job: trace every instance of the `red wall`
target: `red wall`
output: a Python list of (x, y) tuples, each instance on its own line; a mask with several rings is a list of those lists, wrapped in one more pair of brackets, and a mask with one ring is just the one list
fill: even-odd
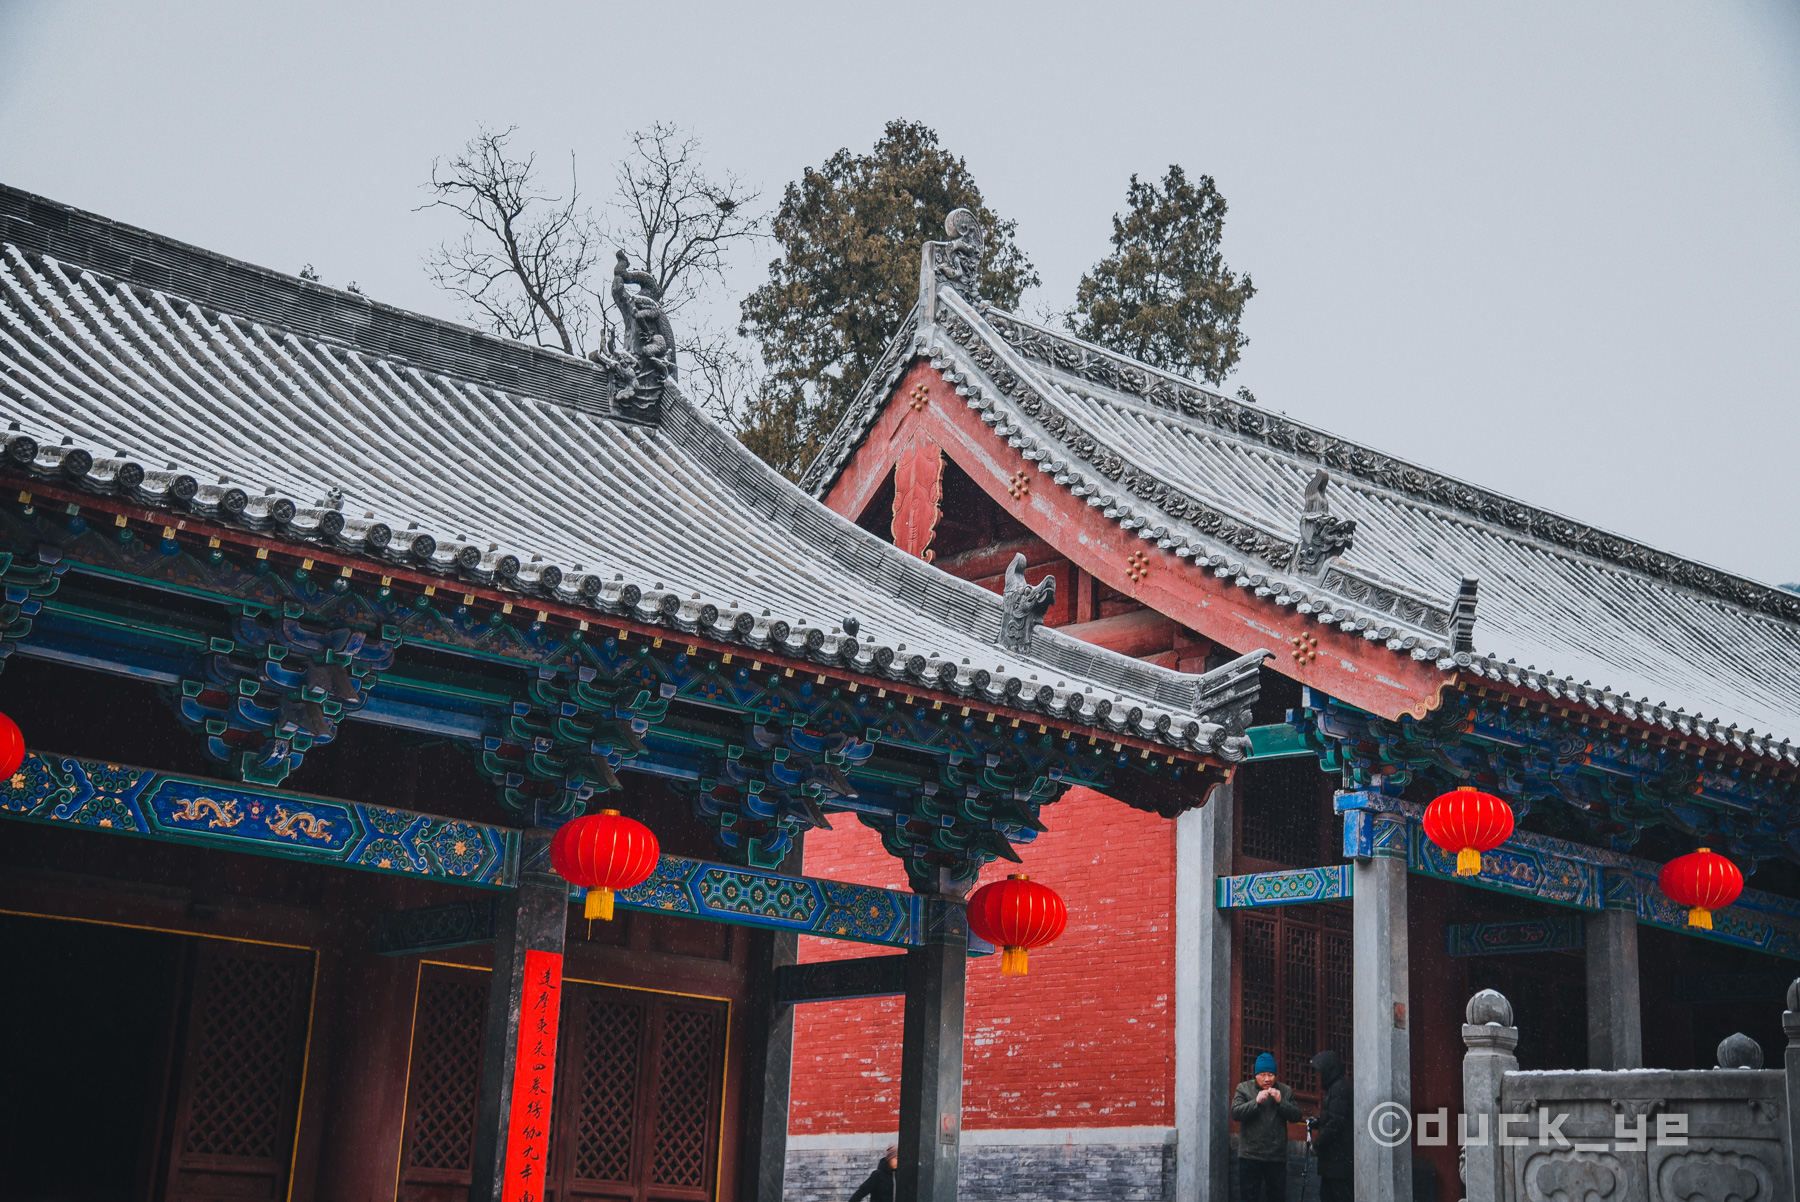
[[(971, 1129), (1169, 1125), (1173, 1123), (1173, 1064), (1175, 824), (1097, 794), (1074, 790), (1042, 813), (1049, 831), (1021, 850), (1024, 868), (1000, 860), (983, 872), (982, 883), (1022, 870), (1057, 889), (1069, 905), (1069, 926), (1058, 943), (1031, 953), (1028, 976), (1002, 979), (996, 955), (970, 961), (965, 1032), (964, 1126)], [(797, 1007), (790, 1131), (796, 1134), (893, 1131), (897, 1121), (902, 1029), (899, 997), (805, 1005)], [(850, 815), (833, 816), (835, 831), (807, 833), (804, 860), (808, 875), (905, 889), (904, 867), (880, 848), (877, 835)], [(799, 958), (809, 961), (885, 953), (863, 945), (803, 937)]]

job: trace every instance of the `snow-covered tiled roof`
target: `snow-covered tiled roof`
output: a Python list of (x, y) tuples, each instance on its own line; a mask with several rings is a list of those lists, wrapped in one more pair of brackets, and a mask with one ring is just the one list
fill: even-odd
[[(1691, 561), (1418, 466), (964, 297), (953, 280), (928, 278), (924, 297), (801, 483), (819, 496), (831, 490), (911, 361), (926, 357), (995, 431), (1050, 478), (1140, 537), (1266, 600), (1450, 672), (1472, 673), (1728, 746), (1800, 763), (1800, 595)], [(1329, 474), (1329, 514), (1356, 523), (1350, 546), (1307, 569), (1302, 554), (1305, 493), (1321, 468)]]
[(616, 417), (604, 367), (412, 314), (206, 252), (0, 187), (0, 423), (7, 422), (0, 467), (239, 525), (782, 654), (1234, 759), (1247, 750), (1241, 732), (1261, 655), (1201, 677), (1160, 669), (1041, 629), (1024, 652), (999, 647), (1002, 599), (901, 553), (796, 490), (671, 388), (655, 425)]

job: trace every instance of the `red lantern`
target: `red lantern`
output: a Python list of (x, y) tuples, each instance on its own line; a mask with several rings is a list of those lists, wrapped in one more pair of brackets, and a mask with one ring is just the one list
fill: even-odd
[(21, 730), (14, 721), (4, 714), (0, 714), (0, 779), (8, 779), (18, 772), (26, 755), (25, 743)]
[(1457, 853), (1456, 875), (1477, 876), (1481, 870), (1481, 853), (1499, 846), (1511, 836), (1515, 827), (1513, 811), (1502, 799), (1466, 785), (1433, 799), (1423, 815), (1423, 828), (1427, 837), (1442, 850)]
[(1695, 852), (1678, 857), (1664, 866), (1659, 875), (1659, 885), (1664, 893), (1679, 904), (1689, 907), (1688, 926), (1709, 930), (1713, 928), (1712, 911), (1732, 904), (1742, 892), (1744, 880), (1741, 870), (1729, 859), (1702, 847)]
[(1018, 873), (980, 888), (970, 899), (967, 912), (969, 929), (979, 937), (1003, 948), (1001, 971), (1003, 975), (1027, 975), (1028, 949), (1049, 944), (1063, 933), (1067, 922), (1067, 906), (1055, 891)]
[(613, 891), (632, 888), (649, 878), (657, 866), (660, 849), (655, 835), (645, 825), (608, 808), (595, 815), (587, 815), (573, 819), (556, 832), (549, 850), (553, 868), (572, 884), (587, 888), (585, 918), (609, 920), (613, 917)]

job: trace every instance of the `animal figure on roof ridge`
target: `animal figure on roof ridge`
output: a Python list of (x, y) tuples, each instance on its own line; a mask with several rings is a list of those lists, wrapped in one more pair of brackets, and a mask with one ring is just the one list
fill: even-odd
[(1003, 607), (999, 645), (1013, 651), (1030, 651), (1032, 643), (1032, 633), (1054, 601), (1056, 580), (1055, 575), (1047, 575), (1035, 585), (1028, 583), (1024, 574), (1026, 561), (1023, 553), (1017, 553), (1006, 570), (1003, 595)]

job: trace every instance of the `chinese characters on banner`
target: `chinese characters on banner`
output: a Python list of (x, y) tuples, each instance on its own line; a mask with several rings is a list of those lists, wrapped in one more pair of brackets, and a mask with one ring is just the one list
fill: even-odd
[(506, 1153), (504, 1202), (543, 1202), (545, 1174), (547, 1167), (562, 976), (562, 954), (528, 949), (525, 953), (524, 981)]

